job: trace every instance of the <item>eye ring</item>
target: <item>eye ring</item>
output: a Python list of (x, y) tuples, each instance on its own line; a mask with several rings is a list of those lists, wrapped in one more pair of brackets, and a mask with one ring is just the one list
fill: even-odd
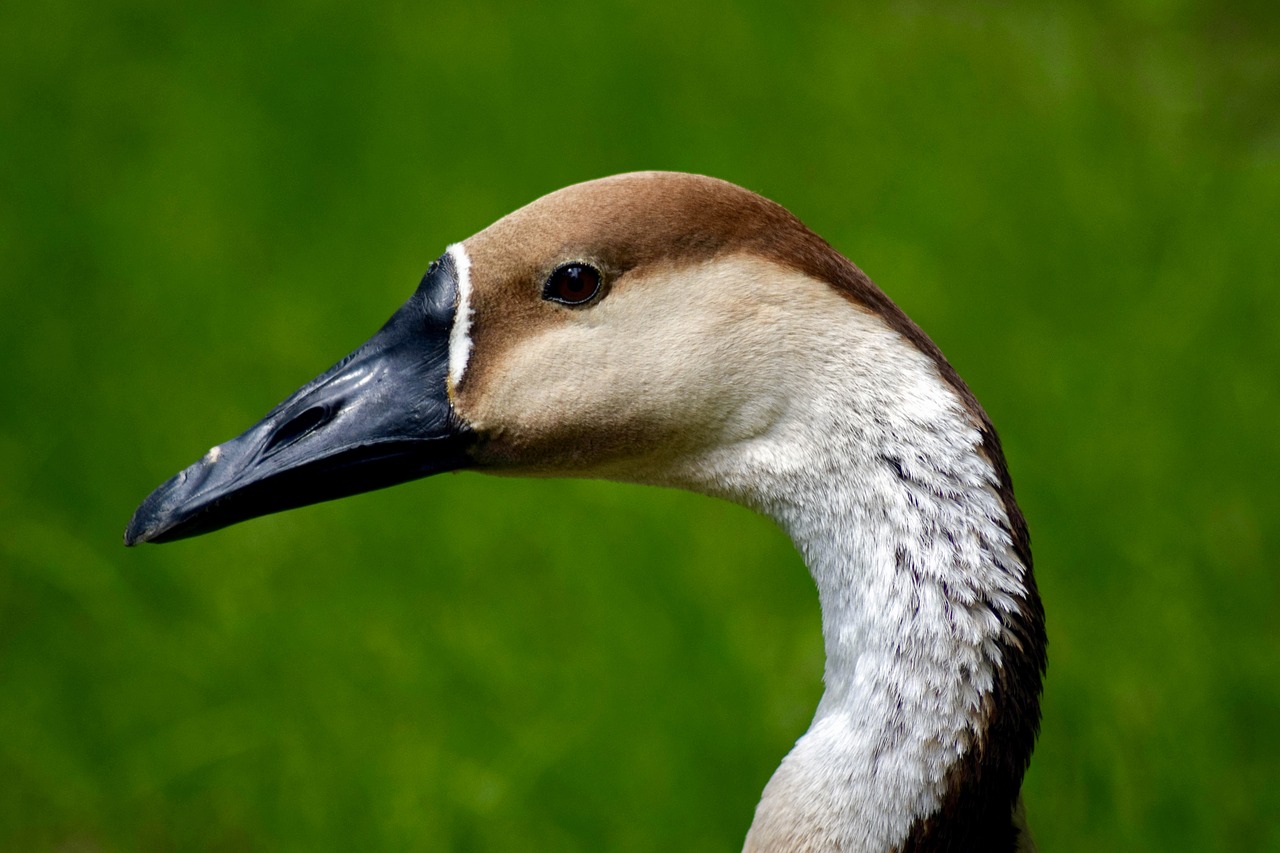
[(599, 270), (590, 264), (580, 261), (573, 261), (559, 265), (548, 277), (543, 287), (542, 299), (570, 306), (580, 306), (592, 301), (600, 294), (603, 284), (603, 276)]

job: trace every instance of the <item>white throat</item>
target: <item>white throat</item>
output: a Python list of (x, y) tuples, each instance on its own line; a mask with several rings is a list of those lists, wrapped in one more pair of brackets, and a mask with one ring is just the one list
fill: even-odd
[[(831, 293), (843, 306), (819, 306), (821, 321), (781, 337), (801, 344), (771, 368), (786, 377), (787, 397), (728, 424), (729, 440), (679, 466), (667, 483), (736, 500), (771, 516), (788, 532), (804, 557), (819, 590), (826, 655), (825, 692), (812, 724), (772, 778), (757, 811), (746, 849), (874, 851), (901, 849), (913, 829), (941, 808), (964, 756), (985, 738), (996, 672), (1000, 668), (1006, 620), (1027, 598), (1026, 569), (1016, 556), (996, 471), (984, 454), (979, 423), (929, 357), (874, 315)], [(803, 288), (782, 286), (781, 292), (804, 293)]]

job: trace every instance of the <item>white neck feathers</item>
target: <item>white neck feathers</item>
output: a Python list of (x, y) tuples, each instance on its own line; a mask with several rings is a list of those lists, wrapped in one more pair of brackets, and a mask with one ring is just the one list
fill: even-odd
[[(941, 376), (936, 362), (872, 313), (834, 294), (818, 292), (822, 321), (802, 329), (780, 329), (780, 339), (804, 344), (778, 353), (787, 399), (766, 407), (776, 415), (763, 429), (754, 417), (750, 431), (699, 456), (676, 474), (678, 484), (748, 504), (778, 521), (800, 549), (819, 589), (826, 654), (825, 692), (811, 727), (784, 761), (764, 792), (747, 844), (748, 850), (882, 851), (903, 848), (941, 808), (960, 778), (962, 761), (986, 740), (996, 682), (1006, 649), (1019, 645), (1004, 626), (1016, 622), (1029, 597), (1029, 570), (1017, 556), (998, 474), (985, 452), (981, 418)], [(797, 283), (774, 283), (779, 290), (794, 294), (813, 293)], [(803, 310), (773, 316), (777, 321), (813, 319)]]

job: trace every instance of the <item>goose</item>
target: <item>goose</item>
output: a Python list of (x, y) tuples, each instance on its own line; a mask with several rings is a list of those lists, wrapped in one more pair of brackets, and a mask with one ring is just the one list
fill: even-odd
[(775, 520), (800, 550), (817, 588), (825, 650), (824, 691), (812, 722), (767, 782), (745, 839), (744, 851), (1007, 851), (1032, 849), (1020, 791), (1039, 727), (1046, 638), (1027, 534), (997, 434), (984, 410), (931, 339), (859, 269), (783, 207), (732, 183), (692, 174), (640, 171), (577, 184), (542, 197), (447, 250), (429, 268), (412, 296), (368, 342), (275, 407), (260, 422), (163, 483), (138, 507), (125, 532), (125, 544), (179, 540), (262, 515), (463, 468), (509, 475), (585, 477), (681, 488), (743, 504)]

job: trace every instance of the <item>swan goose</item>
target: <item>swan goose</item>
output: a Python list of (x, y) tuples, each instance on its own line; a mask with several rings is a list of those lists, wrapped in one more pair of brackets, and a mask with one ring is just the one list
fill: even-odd
[(678, 487), (741, 503), (777, 520), (801, 550), (819, 593), (825, 649), (825, 691), (812, 723), (768, 782), (745, 841), (746, 851), (1031, 850), (1019, 792), (1037, 732), (1046, 640), (1028, 538), (996, 433), (984, 411), (933, 342), (858, 269), (779, 205), (729, 183), (701, 176), (653, 172), (621, 175), (568, 187), (527, 205), (445, 252), (430, 268), (412, 297), (369, 342), (276, 407), (262, 421), (159, 486), (139, 507), (126, 530), (126, 543), (180, 539), (265, 514), (461, 468), (512, 474), (587, 477)]

